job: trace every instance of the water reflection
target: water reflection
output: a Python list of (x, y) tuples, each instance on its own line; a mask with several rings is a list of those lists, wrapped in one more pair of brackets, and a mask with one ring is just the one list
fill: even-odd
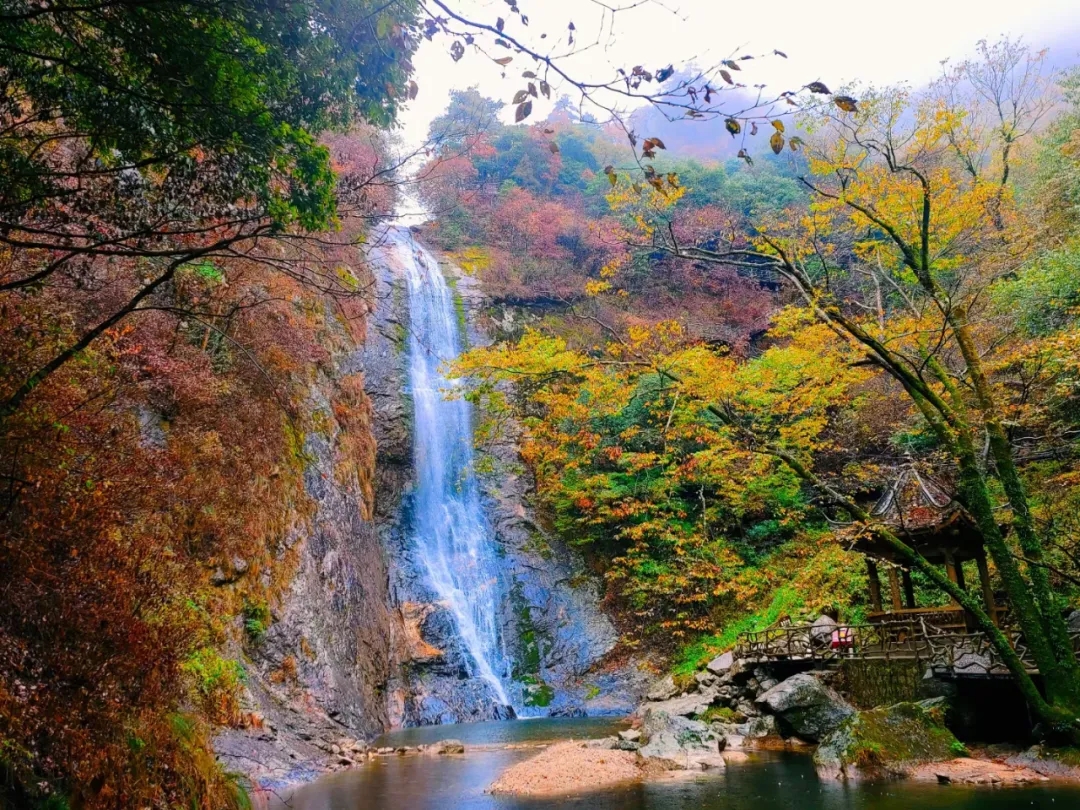
[(374, 742), (375, 747), (392, 747), (425, 745), (445, 739), (458, 739), (467, 745), (480, 744), (501, 744), (521, 742), (546, 742), (568, 739), (595, 739), (613, 735), (629, 726), (629, 721), (620, 717), (593, 717), (589, 718), (548, 718), (518, 721), (498, 721), (415, 727), (403, 729), (386, 734)]
[(723, 775), (700, 775), (673, 780), (636, 785), (603, 793), (556, 799), (515, 799), (485, 795), (484, 790), (504, 768), (533, 754), (528, 750), (477, 751), (462, 757), (400, 757), (378, 760), (356, 770), (329, 776), (297, 792), (286, 804), (279, 800), (271, 807), (301, 810), (547, 810), (551, 808), (587, 808), (591, 810), (896, 810), (953, 808), (1003, 810), (1021, 807), (1037, 810), (1062, 810), (1080, 807), (1080, 790), (1062, 787), (1002, 789), (928, 785), (897, 782), (870, 784), (847, 784), (819, 779), (808, 757), (801, 755), (759, 754), (742, 763), (731, 765)]

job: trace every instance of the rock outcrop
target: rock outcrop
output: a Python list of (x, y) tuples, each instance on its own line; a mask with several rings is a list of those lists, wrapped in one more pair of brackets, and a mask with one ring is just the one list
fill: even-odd
[(726, 740), (705, 723), (649, 707), (644, 712), (641, 731), (644, 744), (639, 750), (639, 755), (644, 759), (668, 770), (690, 770), (723, 769), (725, 765), (721, 752), (725, 746)]
[(757, 698), (756, 703), (778, 717), (782, 730), (790, 732), (809, 742), (816, 742), (837, 729), (841, 724), (855, 713), (855, 709), (836, 692), (811, 673), (800, 673), (776, 685)]
[(843, 721), (838, 728), (823, 738), (814, 755), (814, 762), (824, 775), (839, 778), (862, 776), (905, 776), (920, 764), (946, 761), (964, 753), (964, 748), (944, 725), (944, 702), (939, 699), (917, 703), (903, 703), (853, 714)]
[[(593, 665), (615, 646), (618, 634), (600, 607), (600, 589), (579, 556), (538, 524), (527, 505), (531, 482), (521, 472), (514, 424), (509, 424), (494, 445), (486, 447), (479, 481), (499, 558), (500, 632), (512, 662), (511, 698), (525, 714), (628, 713), (643, 690), (643, 678), (632, 668), (594, 673)], [(371, 319), (363, 359), (366, 388), (374, 406), (374, 430), (378, 446), (376, 501), (378, 532), (389, 559), (389, 594), (391, 606), (402, 614), (404, 643), (397, 645), (399, 656), (387, 685), (389, 723), (394, 727), (505, 718), (508, 710), (496, 702), (488, 684), (469, 676), (469, 659), (457, 637), (453, 616), (426, 584), (408, 533), (412, 474), (412, 416), (407, 377), (409, 318), (404, 276), (390, 250), (375, 255), (377, 309)], [(440, 266), (452, 288), (465, 343), (472, 347), (489, 341), (478, 325), (488, 304), (477, 282), (440, 257)]]

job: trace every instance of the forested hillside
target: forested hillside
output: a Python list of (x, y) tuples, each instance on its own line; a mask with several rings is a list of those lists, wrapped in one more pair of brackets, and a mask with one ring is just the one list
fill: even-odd
[[(301, 4), (128, 4), (3, 3), (0, 21), (0, 553), (0, 806), (230, 807), (245, 799), (208, 749), (212, 724), (244, 724), (238, 701), (245, 668), (227, 646), (257, 643), (271, 622), (270, 604), (289, 582), (297, 553), (290, 549), (312, 508), (303, 488), (304, 437), (313, 431), (342, 431), (338, 475), (371, 491), (370, 408), (359, 376), (330, 379), (337, 358), (362, 336), (370, 279), (355, 242), (394, 202), (381, 133), (408, 91), (411, 15), (365, 17), (364, 36), (345, 36), (375, 3), (327, 5), (319, 29), (307, 26), (311, 9)], [(366, 87), (351, 80), (357, 59), (371, 66)], [(330, 410), (319, 414), (307, 402), (316, 390), (330, 399)], [(375, 25), (397, 31), (378, 40)]]
[[(637, 642), (665, 646), (688, 671), (733, 643), (738, 632), (824, 612), (857, 624), (870, 612), (865, 565), (853, 546), (862, 536), (884, 532), (913, 570), (917, 605), (944, 605), (952, 598), (979, 613), (976, 585), (962, 590), (871, 517), (874, 504), (910, 468), (958, 498), (980, 528), (992, 558), (995, 588), (1006, 594), (1030, 638), (1042, 635), (1044, 667), (1061, 675), (1048, 704), (1027, 687), (1032, 706), (1049, 718), (1079, 696), (1075, 657), (1060, 646), (1066, 612), (1077, 603), (1076, 451), (1078, 312), (1077, 182), (1080, 97), (1075, 73), (1049, 81), (1038, 53), (1003, 41), (958, 65), (927, 89), (861, 89), (849, 109), (764, 123), (771, 146), (719, 164), (683, 159), (645, 131), (637, 132), (641, 177), (615, 149), (615, 133), (560, 113), (530, 128), (490, 126), (465, 155), (450, 158), (429, 198), (439, 217), (434, 236), (506, 302), (529, 308), (505, 343), (468, 354), (457, 368), (479, 382), (473, 395), (493, 413), (514, 412), (528, 425), (523, 454), (552, 525), (588, 549)], [(449, 114), (472, 116), (485, 103), (471, 92), (459, 94)]]
[[(291, 803), (297, 785), (348, 768), (311, 808), (359, 801), (407, 810), (478, 800), (483, 775), (566, 736), (574, 760), (608, 789), (691, 764), (723, 772), (725, 745), (799, 748), (873, 720), (880, 704), (849, 706), (829, 668), (898, 615), (909, 653), (917, 617), (947, 613), (957, 650), (977, 649), (983, 680), (1007, 687), (1030, 740), (1080, 747), (1080, 77), (1017, 38), (983, 43), (918, 86), (837, 85), (804, 61), (790, 89), (768, 88), (756, 72), (789, 57), (774, 46), (682, 59), (650, 31), (644, 52), (617, 50), (631, 12), (679, 16), (662, 3), (429, 0), (182, 0), (0, 0), (0, 807), (36, 810), (216, 810)], [(733, 649), (746, 632), (793, 626), (809, 640), (793, 669), (736, 664)], [(829, 729), (799, 730), (764, 696), (796, 679), (839, 711)], [(910, 708), (899, 713), (936, 739), (935, 764), (968, 752), (944, 725), (944, 704)], [(423, 144), (407, 138), (437, 64), (459, 66), (446, 106), (427, 107)], [(662, 725), (631, 729), (626, 715), (656, 711)], [(458, 725), (453, 738), (425, 736), (422, 725)], [(714, 4), (701, 3), (702, 30), (717, 28)], [(870, 747), (855, 752), (876, 767), (888, 758)], [(418, 198), (428, 221), (405, 217)], [(599, 765), (628, 767), (609, 782)], [(539, 780), (567, 775), (541, 763)], [(607, 738), (582, 746), (578, 729)]]

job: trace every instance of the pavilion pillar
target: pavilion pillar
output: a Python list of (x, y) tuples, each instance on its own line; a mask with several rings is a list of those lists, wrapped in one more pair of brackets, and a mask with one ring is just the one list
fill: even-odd
[[(958, 572), (958, 568), (951, 550), (944, 550), (943, 555), (945, 560), (946, 572), (949, 579), (951, 581), (959, 587), (963, 587), (961, 578), (963, 574)], [(954, 598), (952, 601), (954, 605), (958, 603)]]
[(915, 609), (916, 605), (912, 577), (909, 569), (902, 569), (902, 581), (906, 607), (909, 609)]
[(872, 612), (878, 613), (882, 613), (881, 586), (877, 563), (867, 556), (866, 563)]
[(899, 578), (896, 566), (890, 565), (888, 573), (893, 610), (898, 612), (902, 610), (901, 592)]
[(998, 616), (993, 592), (990, 579), (985, 551), (982, 551), (976, 556), (976, 560), (982, 593), (985, 606), (990, 616), (996, 625), (998, 622)]

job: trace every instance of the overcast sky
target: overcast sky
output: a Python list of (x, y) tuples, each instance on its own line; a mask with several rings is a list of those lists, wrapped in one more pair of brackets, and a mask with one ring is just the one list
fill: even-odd
[[(565, 65), (586, 80), (608, 80), (617, 68), (641, 64), (651, 70), (692, 61), (708, 66), (735, 53), (763, 54), (779, 49), (790, 57), (749, 62), (741, 77), (747, 84), (766, 82), (770, 90), (794, 89), (818, 78), (833, 88), (854, 81), (888, 84), (906, 81), (917, 87), (940, 73), (943, 58), (961, 59), (971, 54), (978, 39), (1021, 36), (1034, 47), (1050, 47), (1054, 64), (1066, 65), (1080, 62), (1080, 17), (1076, 0), (904, 0), (870, 2), (766, 0), (732, 3), (719, 0), (647, 0), (643, 5), (617, 13), (612, 27), (611, 16), (591, 0), (518, 0), (521, 10), (531, 18), (527, 29), (511, 14), (506, 0), (455, 0), (454, 6), (476, 20), (493, 24), (499, 16), (506, 18), (506, 31), (542, 51), (566, 52), (567, 22), (574, 21), (578, 48), (597, 43), (566, 60)], [(508, 101), (522, 84), (521, 72), (534, 66), (519, 54), (507, 68), (503, 79), (499, 67), (470, 49), (458, 64), (449, 57), (450, 39), (440, 36), (422, 44), (415, 61), (420, 94), (401, 118), (408, 143), (422, 142), (430, 120), (445, 108), (451, 89), (478, 85), (483, 94)], [(538, 105), (533, 120), (548, 112)], [(495, 48), (499, 57), (510, 52)]]

